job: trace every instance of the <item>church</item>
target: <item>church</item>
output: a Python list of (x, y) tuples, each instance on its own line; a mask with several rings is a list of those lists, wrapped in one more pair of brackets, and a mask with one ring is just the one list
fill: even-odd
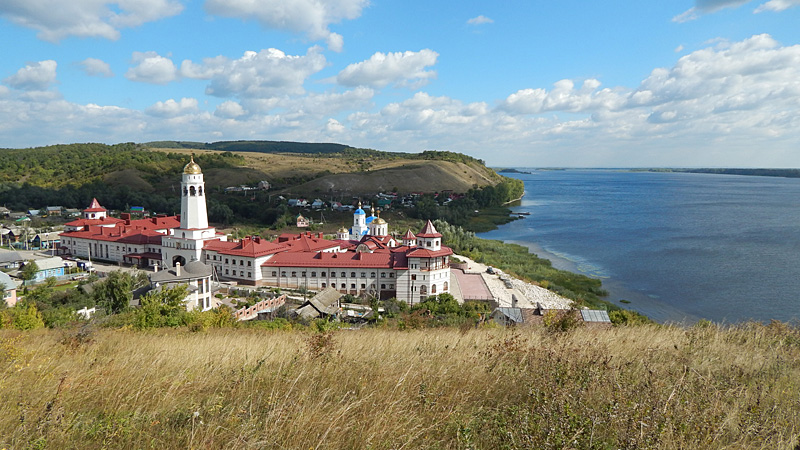
[[(67, 223), (61, 237), (61, 253), (96, 260), (134, 265), (155, 270), (164, 269), (165, 273), (155, 278), (167, 277), (167, 273), (186, 275), (188, 268), (197, 273), (209, 273), (213, 278), (245, 285), (317, 290), (331, 287), (345, 294), (374, 296), (383, 299), (395, 297), (412, 305), (430, 296), (450, 291), (450, 257), (453, 251), (442, 244), (442, 236), (429, 220), (416, 235), (409, 230), (399, 240), (388, 233), (388, 223), (371, 209), (369, 217), (360, 204), (353, 214), (353, 227), (340, 229), (334, 239), (324, 239), (321, 233), (283, 234), (273, 241), (254, 236), (231, 241), (208, 224), (204, 183), (201, 168), (192, 158), (184, 168), (181, 184), (181, 214), (177, 216), (158, 215), (151, 218), (132, 220), (129, 214), (122, 214), (119, 219), (111, 218), (95, 198), (80, 219)], [(198, 300), (197, 307), (208, 309), (210, 304), (207, 300)], [(208, 267), (208, 271), (199, 266), (200, 262)]]

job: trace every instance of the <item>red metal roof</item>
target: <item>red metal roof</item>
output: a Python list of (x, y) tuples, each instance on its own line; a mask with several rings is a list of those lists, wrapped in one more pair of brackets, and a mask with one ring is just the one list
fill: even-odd
[(209, 241), (204, 247), (205, 249), (218, 252), (220, 254), (235, 256), (252, 257), (257, 257), (285, 251), (288, 249), (283, 245), (274, 243), (258, 237), (246, 237), (238, 241), (229, 242), (227, 241)]
[(423, 228), (417, 236), (417, 237), (430, 238), (443, 237), (440, 233), (439, 234), (430, 220), (428, 220)]
[(92, 201), (87, 209), (83, 210), (85, 212), (106, 212), (107, 210), (100, 205), (96, 198), (93, 198)]
[(105, 217), (98, 219), (79, 219), (66, 223), (65, 226), (78, 227), (83, 227), (87, 225), (92, 226), (106, 226), (124, 222), (124, 220), (112, 217)]
[(429, 250), (424, 248), (415, 248), (407, 253), (407, 257), (420, 258), (429, 258), (447, 256), (453, 254), (452, 248), (442, 246), (440, 250), (436, 251)]
[(277, 254), (261, 265), (265, 267), (298, 267), (341, 268), (381, 268), (388, 269), (395, 268), (397, 258), (394, 253), (358, 253), (354, 252), (338, 253), (309, 253), (298, 252), (294, 253), (281, 253)]

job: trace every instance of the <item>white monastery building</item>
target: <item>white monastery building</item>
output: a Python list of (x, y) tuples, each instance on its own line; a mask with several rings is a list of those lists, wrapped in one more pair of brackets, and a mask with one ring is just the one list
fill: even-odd
[[(429, 296), (450, 292), (450, 257), (453, 251), (442, 244), (442, 237), (429, 220), (416, 236), (409, 230), (399, 241), (389, 235), (387, 222), (374, 214), (367, 216), (361, 205), (354, 212), (352, 229), (339, 229), (334, 240), (323, 239), (322, 233), (282, 234), (274, 242), (255, 236), (231, 241), (208, 225), (204, 184), (202, 170), (192, 159), (184, 168), (181, 185), (181, 214), (177, 216), (160, 215), (149, 219), (131, 220), (129, 214), (122, 214), (120, 219), (108, 217), (105, 209), (94, 199), (82, 218), (69, 223), (61, 236), (61, 253), (82, 257), (154, 268), (165, 268), (165, 273), (153, 276), (167, 282), (185, 279), (189, 273), (202, 274), (202, 279), (196, 287), (200, 296), (195, 307), (208, 308), (209, 277), (250, 285), (318, 290), (330, 288), (353, 295), (371, 295), (386, 299), (393, 297), (411, 304), (420, 302)], [(199, 263), (208, 266), (211, 271), (208, 275)]]

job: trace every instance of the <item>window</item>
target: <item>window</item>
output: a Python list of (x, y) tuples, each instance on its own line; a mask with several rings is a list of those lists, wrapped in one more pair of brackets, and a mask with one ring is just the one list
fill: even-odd
[(394, 274), (393, 272), (389, 274), (389, 276), (390, 278), (394, 278)]
[(431, 289), (431, 293), (434, 294), (437, 292), (436, 285), (434, 284)]
[(345, 272), (341, 272), (340, 276), (342, 277), (346, 277), (346, 273)]
[(240, 276), (244, 276), (244, 272), (242, 271), (240, 271)]
[(277, 276), (277, 271), (272, 271), (272, 275), (273, 277)]
[(291, 275), (292, 277), (296, 277), (297, 276), (297, 272), (296, 271), (292, 271)]
[(445, 281), (443, 285), (443, 291), (447, 292), (448, 290), (448, 282)]
[(361, 279), (362, 278), (366, 277), (366, 273), (365, 272), (361, 272), (360, 277), (361, 275)]
[(225, 269), (225, 274), (228, 275), (229, 274), (229, 270), (227, 269)]
[(361, 287), (362, 290), (366, 288), (366, 284), (363, 284), (362, 282)]
[(411, 275), (411, 280), (416, 280), (416, 275), (414, 274)]
[(381, 284), (381, 289), (386, 289), (386, 285), (385, 284)]
[(371, 272), (370, 275), (371, 278), (374, 278), (375, 276), (375, 272)]
[(353, 283), (351, 283), (351, 289), (355, 289), (356, 287), (357, 286)]
[(281, 275), (282, 277), (286, 277), (286, 271), (281, 271)]
[(322, 285), (321, 286), (323, 289), (326, 288), (326, 283), (324, 282), (320, 284)]
[(381, 278), (385, 278), (386, 277), (386, 273), (381, 273)]
[(240, 266), (243, 266), (244, 265), (244, 261), (242, 260), (240, 260), (239, 263)]
[(317, 275), (315, 271), (312, 271), (311, 273), (311, 277), (316, 277)]
[(302, 277), (306, 277), (307, 273), (306, 271), (303, 271), (301, 274)]
[(252, 274), (251, 272), (247, 272), (247, 276), (248, 278), (252, 278)]
[(252, 261), (247, 261), (247, 265), (249, 268), (252, 264)]
[(356, 274), (355, 272), (351, 272), (351, 275), (350, 276), (354, 278), (355, 276), (356, 278)]
[(390, 284), (389, 289), (393, 289), (395, 288), (394, 284)]
[(326, 277), (326, 272), (321, 272), (320, 276), (322, 277)]
[(225, 258), (225, 264), (228, 264), (229, 262), (228, 258)]

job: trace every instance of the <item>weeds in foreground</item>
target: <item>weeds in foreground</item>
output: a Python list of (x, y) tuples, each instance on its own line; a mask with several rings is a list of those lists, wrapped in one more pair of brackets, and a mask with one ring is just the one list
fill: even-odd
[(762, 448), (795, 449), (800, 435), (800, 334), (794, 326), (748, 324), (736, 327), (700, 326), (687, 329), (649, 326), (600, 329), (578, 328), (556, 333), (535, 329), (424, 330), (294, 331), (213, 328), (201, 334), (183, 330), (97, 330), (73, 352), (61, 332), (42, 330), (24, 333), (0, 330), (0, 439), (0, 448), (292, 448), (347, 449), (432, 448), (517, 449)]

